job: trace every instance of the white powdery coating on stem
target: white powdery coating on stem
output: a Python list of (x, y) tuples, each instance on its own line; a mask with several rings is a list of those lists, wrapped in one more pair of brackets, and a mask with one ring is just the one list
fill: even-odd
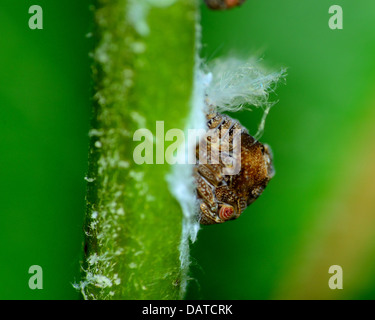
[[(183, 212), (182, 231), (181, 240), (179, 248), (180, 254), (181, 280), (180, 299), (184, 297), (186, 291), (188, 279), (188, 274), (190, 263), (190, 258), (189, 241), (195, 242), (200, 226), (197, 217), (196, 187), (193, 173), (194, 165), (188, 163), (188, 156), (191, 152), (195, 153), (195, 141), (190, 141), (190, 144), (185, 142), (185, 159), (182, 159), (176, 163), (186, 163), (182, 165), (177, 164), (173, 166), (171, 174), (167, 176), (167, 179), (171, 192), (179, 202)], [(199, 52), (201, 44), (201, 33), (200, 18), (197, 13), (196, 36), (196, 61), (194, 73), (194, 84), (191, 102), (191, 109), (185, 130), (186, 137), (189, 129), (199, 129), (206, 128), (205, 109), (205, 79), (206, 75), (201, 71), (201, 61), (199, 57)]]

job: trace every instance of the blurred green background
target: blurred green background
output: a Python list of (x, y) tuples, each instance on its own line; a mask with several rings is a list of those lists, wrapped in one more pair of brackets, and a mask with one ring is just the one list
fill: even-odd
[[(280, 85), (272, 99), (279, 101), (270, 112), (262, 140), (273, 148), (277, 174), (260, 199), (250, 206), (240, 220), (221, 225), (203, 227), (192, 249), (192, 279), (186, 298), (196, 299), (375, 299), (375, 82), (375, 2), (371, 0), (350, 1), (248, 0), (241, 8), (226, 12), (211, 12), (202, 6), (203, 46), (202, 56), (208, 60), (234, 52), (242, 56), (260, 54), (268, 65), (276, 68), (283, 66), (288, 68), (287, 85)], [(0, 0), (0, 196), (0, 299), (75, 299), (80, 297), (70, 284), (79, 279), (86, 172), (90, 113), (90, 74), (88, 53), (92, 44), (85, 35), (90, 31), (89, 1), (26, 1)], [(44, 30), (28, 29), (28, 8), (35, 4), (42, 6), (44, 13)], [(344, 30), (332, 30), (328, 28), (329, 6), (340, 4), (344, 11)], [(341, 265), (344, 273), (344, 290), (330, 290), (328, 269), (331, 265)], [(35, 264), (43, 267), (44, 290), (28, 289), (29, 267)], [(259, 111), (236, 114), (243, 124), (255, 133)]]

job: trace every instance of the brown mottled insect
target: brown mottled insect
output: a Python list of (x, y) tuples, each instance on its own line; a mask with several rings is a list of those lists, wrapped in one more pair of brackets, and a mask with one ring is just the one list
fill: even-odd
[[(254, 202), (261, 194), (274, 174), (274, 170), (272, 162), (272, 154), (270, 148), (254, 139), (242, 125), (228, 116), (214, 112), (207, 115), (207, 126), (212, 135), (202, 137), (207, 145), (206, 152), (200, 152), (202, 139), (196, 148), (196, 155), (198, 162), (195, 169), (195, 179), (197, 187), (197, 196), (199, 204), (199, 220), (201, 224), (211, 224), (222, 223), (229, 220), (237, 219), (248, 205)], [(209, 160), (202, 163), (202, 156), (223, 153), (221, 141), (228, 140), (232, 142), (237, 138), (240, 136), (240, 142), (237, 148), (237, 153), (240, 157), (240, 166), (237, 174), (231, 175), (225, 174), (224, 172), (228, 164), (220, 158), (220, 162), (213, 164)], [(235, 145), (232, 149), (236, 149)]]
[(206, 5), (211, 9), (216, 10), (223, 10), (230, 9), (234, 7), (238, 6), (245, 2), (245, 0), (205, 0)]

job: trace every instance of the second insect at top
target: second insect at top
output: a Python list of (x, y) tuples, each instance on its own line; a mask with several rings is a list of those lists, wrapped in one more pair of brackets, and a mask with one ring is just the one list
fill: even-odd
[(240, 5), (246, 1), (244, 0), (205, 0), (206, 5), (211, 9), (216, 10), (224, 10), (232, 8)]

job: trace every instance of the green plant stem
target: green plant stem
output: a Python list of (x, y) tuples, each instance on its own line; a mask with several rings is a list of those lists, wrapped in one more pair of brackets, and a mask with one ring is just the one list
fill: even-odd
[[(155, 7), (148, 6), (149, 10), (145, 21), (131, 21), (127, 18), (133, 4), (146, 1), (114, 0), (98, 0), (94, 9), (95, 27), (93, 35), (97, 43), (93, 53), (94, 109), (89, 158), (87, 205), (86, 234), (84, 270), (80, 288), (84, 298), (89, 299), (178, 299), (181, 295), (181, 275), (179, 255), (179, 246), (181, 238), (182, 213), (179, 205), (170, 193), (165, 177), (171, 171), (168, 164), (149, 164), (137, 165), (133, 159), (134, 147), (142, 143), (133, 141), (133, 133), (140, 128), (147, 128), (155, 135), (156, 121), (164, 121), (164, 132), (171, 128), (183, 128), (189, 112), (193, 81), (195, 50), (195, 35), (197, 3), (193, 0), (178, 0), (169, 6)], [(148, 23), (149, 33), (137, 30), (143, 22)], [(155, 159), (155, 146), (154, 142), (154, 163)]]

